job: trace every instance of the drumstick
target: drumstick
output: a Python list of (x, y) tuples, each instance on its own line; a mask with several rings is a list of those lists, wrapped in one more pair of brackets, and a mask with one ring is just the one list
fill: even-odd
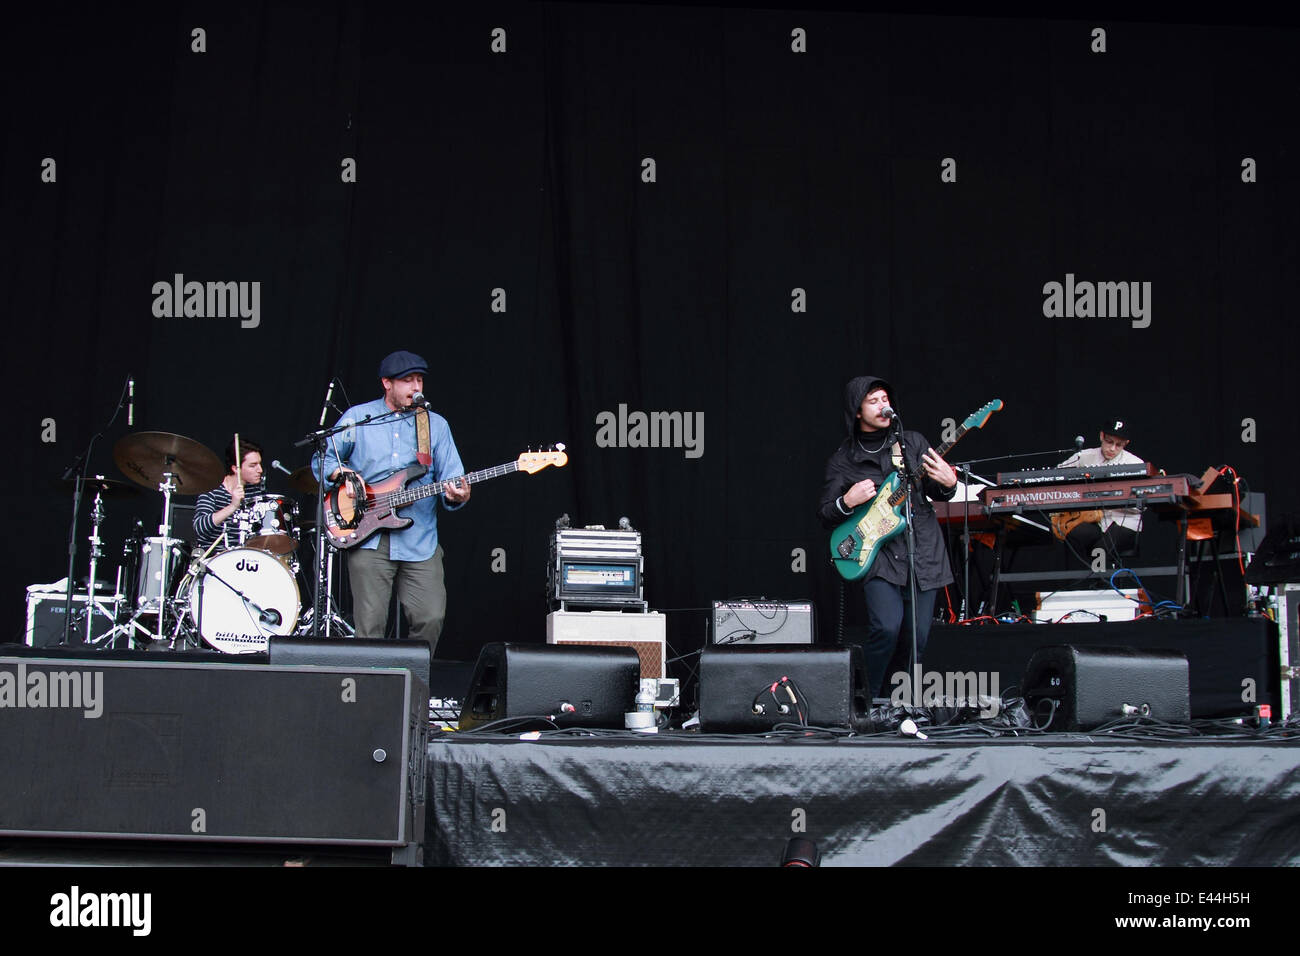
[(237, 479), (242, 489), (243, 484), (242, 479), (242, 459), (240, 449), (239, 435), (235, 432), (234, 437), (234, 456), (236, 460), (236, 473)]

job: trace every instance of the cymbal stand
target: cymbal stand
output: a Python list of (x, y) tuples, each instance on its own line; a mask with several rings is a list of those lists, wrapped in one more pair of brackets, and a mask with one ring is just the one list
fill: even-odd
[(102, 493), (97, 490), (92, 508), (92, 529), (90, 537), (90, 566), (88, 584), (88, 599), (85, 611), (86, 621), (85, 644), (91, 644), (93, 620), (96, 612), (101, 613), (116, 623), (116, 617), (120, 600), (121, 567), (118, 568), (117, 583), (114, 592), (114, 613), (111, 614), (99, 606), (96, 600), (97, 588), (97, 562), (103, 555), (99, 533), (104, 514)]
[[(153, 640), (160, 641), (166, 640), (165, 629), (165, 617), (168, 596), (166, 592), (171, 578), (171, 548), (167, 545), (171, 537), (171, 496), (176, 489), (175, 476), (169, 469), (163, 472), (163, 480), (158, 486), (164, 497), (163, 521), (159, 526), (159, 534), (164, 542), (161, 558), (161, 572), (158, 583), (158, 603), (159, 611), (156, 624), (156, 630)], [(174, 459), (168, 456), (166, 468), (170, 468)]]
[[(157, 528), (161, 538), (158, 576), (156, 594), (143, 595), (134, 613), (127, 622), (115, 628), (100, 640), (101, 645), (120, 631), (131, 634), (139, 630), (149, 641), (158, 645), (169, 639), (166, 633), (168, 602), (167, 588), (170, 582), (173, 557), (171, 551), (171, 495), (176, 489), (175, 474), (169, 470), (165, 470), (158, 490), (164, 494), (164, 506), (162, 523)], [(153, 611), (149, 602), (156, 596), (157, 602), (157, 618), (152, 631), (139, 623), (139, 618)], [(144, 575), (147, 571), (147, 564), (141, 556), (139, 574)], [(165, 468), (170, 469), (175, 460), (172, 456), (167, 456)], [(143, 587), (139, 587), (136, 594), (143, 592)]]

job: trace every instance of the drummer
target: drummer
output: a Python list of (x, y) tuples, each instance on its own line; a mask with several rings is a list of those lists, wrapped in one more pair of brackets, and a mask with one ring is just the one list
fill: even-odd
[(238, 523), (230, 521), (243, 504), (245, 497), (254, 498), (266, 491), (263, 482), (262, 448), (254, 442), (240, 438), (239, 449), (242, 460), (237, 469), (235, 442), (231, 441), (226, 450), (225, 457), (228, 472), (219, 486), (199, 496), (195, 508), (193, 521), (198, 553), (204, 553), (218, 538), (222, 539), (215, 550), (219, 551), (240, 546)]

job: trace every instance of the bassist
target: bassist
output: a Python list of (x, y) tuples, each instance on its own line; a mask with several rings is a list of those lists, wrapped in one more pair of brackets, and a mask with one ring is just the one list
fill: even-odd
[[(332, 439), (323, 466), (313, 460), (313, 468), (333, 483), (352, 471), (368, 482), (376, 481), (419, 461), (429, 469), (417, 484), (430, 484), (465, 474), (448, 422), (439, 414), (414, 407), (414, 397), (423, 391), (427, 362), (417, 354), (399, 350), (385, 357), (378, 370), (384, 397), (347, 409), (339, 423), (352, 425)], [(394, 586), (408, 617), (410, 639), (428, 642), (432, 655), (447, 611), (442, 552), (437, 533), (437, 497), (426, 497), (402, 512), (414, 522), (407, 528), (377, 534), (348, 552), (347, 560), (357, 638), (384, 638), (390, 600)], [(443, 507), (453, 511), (470, 498), (470, 484), (453, 481), (443, 496)], [(364, 424), (368, 416), (375, 423)]]
[[(879, 485), (896, 469), (897, 428), (885, 411), (893, 408), (893, 387), (877, 376), (859, 376), (845, 386), (844, 424), (847, 436), (828, 461), (818, 517), (826, 528), (834, 527), (875, 496)], [(911, 605), (905, 532), (888, 540), (861, 584), (867, 613), (865, 661), (874, 696), (889, 696), (892, 674), (908, 672), (911, 653)], [(918, 609), (916, 624), (918, 662), (924, 650), (939, 590), (953, 580), (941, 531), (929, 498), (946, 501), (954, 496), (957, 477), (952, 468), (931, 449), (923, 434), (909, 430), (904, 434), (908, 460), (915, 475), (921, 476), (921, 494), (913, 493)]]

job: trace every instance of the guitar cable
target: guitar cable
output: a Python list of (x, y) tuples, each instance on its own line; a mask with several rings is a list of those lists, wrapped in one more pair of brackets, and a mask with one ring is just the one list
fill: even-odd
[[(751, 713), (762, 716), (766, 711), (761, 701), (765, 694), (770, 695), (776, 705), (777, 712), (783, 714), (789, 713), (789, 709), (792, 705), (801, 726), (808, 727), (808, 716), (809, 708), (807, 699), (798, 688), (797, 684), (788, 676), (784, 676), (761, 689), (755, 694), (751, 703)], [(789, 705), (783, 703), (777, 693), (778, 688), (783, 690), (790, 701)]]

